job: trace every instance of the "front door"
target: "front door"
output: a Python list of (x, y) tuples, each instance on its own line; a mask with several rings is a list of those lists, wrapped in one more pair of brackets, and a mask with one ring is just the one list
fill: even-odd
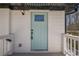
[(48, 17), (47, 13), (38, 12), (40, 13), (36, 12), (34, 13), (32, 13), (32, 20), (31, 24), (32, 22), (31, 35), (31, 47), (32, 51), (44, 51), (48, 50), (48, 38), (47, 40), (48, 36), (48, 30), (47, 17)]

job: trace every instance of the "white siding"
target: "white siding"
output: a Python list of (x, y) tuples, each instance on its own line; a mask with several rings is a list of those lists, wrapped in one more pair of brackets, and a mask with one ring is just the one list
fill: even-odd
[[(22, 15), (20, 11), (16, 10), (18, 11), (12, 10), (11, 11), (11, 33), (14, 33), (15, 37), (15, 40), (14, 45), (15, 43), (14, 48), (15, 48), (14, 51), (17, 52), (25, 52), (23, 53), (27, 52), (31, 52), (31, 38), (30, 40), (31, 34), (30, 32), (31, 28), (31, 12), (48, 12), (48, 52), (61, 52), (62, 45), (60, 44), (62, 44), (61, 40), (62, 42), (61, 38), (61, 34), (64, 33), (65, 29), (65, 23), (64, 25), (65, 21), (65, 12), (63, 11), (55, 11), (41, 10), (31, 10), (25, 11), (25, 15)], [(19, 43), (23, 44), (22, 45), (22, 47), (18, 47)]]
[(48, 47), (50, 52), (61, 52), (62, 48), (61, 50), (62, 46), (62, 33), (64, 33), (65, 29), (65, 17), (64, 13), (65, 15), (64, 11), (51, 11), (53, 12), (49, 12), (48, 21), (48, 31), (49, 29), (48, 36), (48, 43), (49, 43)]
[(5, 35), (9, 33), (9, 9), (5, 8), (0, 8), (0, 35)]
[[(31, 23), (29, 22), (31, 22), (30, 18), (31, 20), (30, 15), (30, 14), (27, 10), (26, 15), (22, 15), (20, 11), (12, 11), (11, 14), (11, 26), (12, 24), (11, 28), (13, 30), (11, 30), (13, 34), (14, 32), (15, 38), (15, 44), (14, 42), (15, 45), (14, 46), (15, 50), (14, 48), (15, 52), (29, 52), (30, 50), (30, 49), (31, 45), (30, 47), (31, 42), (30, 39), (31, 41), (30, 36), (30, 29), (31, 25), (30, 27)], [(23, 44), (22, 45), (22, 47), (18, 47), (19, 43)]]
[(0, 39), (0, 56), (4, 55), (3, 54), (3, 41), (4, 40)]

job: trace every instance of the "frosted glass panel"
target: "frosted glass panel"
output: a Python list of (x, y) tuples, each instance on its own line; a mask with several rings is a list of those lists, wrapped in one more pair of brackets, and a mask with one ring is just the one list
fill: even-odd
[(35, 15), (35, 21), (44, 21), (44, 15)]

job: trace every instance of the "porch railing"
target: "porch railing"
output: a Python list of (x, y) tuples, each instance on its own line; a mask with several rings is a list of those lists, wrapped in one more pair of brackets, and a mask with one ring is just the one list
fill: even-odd
[(78, 56), (79, 54), (79, 36), (75, 36), (70, 34), (65, 34), (64, 37), (64, 46), (63, 44), (64, 49), (62, 50), (64, 50), (64, 54), (70, 56)]
[(9, 55), (13, 53), (13, 44), (14, 38), (14, 34), (10, 34), (8, 35), (4, 35), (0, 36), (0, 56), (2, 56)]

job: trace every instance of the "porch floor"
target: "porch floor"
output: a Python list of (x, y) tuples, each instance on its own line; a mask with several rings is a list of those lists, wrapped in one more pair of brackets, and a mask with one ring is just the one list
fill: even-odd
[(64, 54), (60, 53), (14, 53), (11, 55), (8, 56), (64, 56)]

